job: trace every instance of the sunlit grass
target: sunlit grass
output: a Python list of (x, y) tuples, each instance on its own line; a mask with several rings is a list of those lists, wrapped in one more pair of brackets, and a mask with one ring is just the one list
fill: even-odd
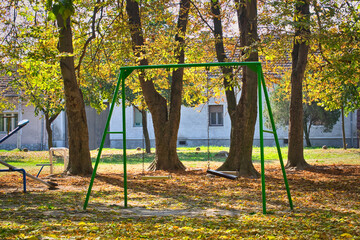
[[(360, 164), (360, 149), (350, 149), (344, 150), (340, 148), (329, 148), (325, 150), (321, 148), (304, 148), (304, 155), (307, 162), (311, 164), (339, 164), (343, 163), (352, 164)], [(216, 154), (222, 151), (229, 151), (229, 147), (222, 147), (210, 146), (208, 151), (208, 146), (200, 146), (200, 151), (196, 151), (196, 147), (184, 147), (178, 148), (178, 155), (180, 160), (187, 166), (193, 168), (207, 166), (208, 161), (217, 166), (226, 160), (226, 156), (216, 156)], [(17, 167), (36, 168), (35, 165), (39, 163), (49, 163), (49, 158), (48, 151), (38, 151), (22, 152), (18, 150), (7, 151), (2, 149), (0, 152), (1, 159), (6, 162)], [(152, 162), (155, 156), (155, 149), (151, 149), (151, 154), (144, 153), (143, 150), (129, 149), (127, 151), (127, 165), (146, 165), (145, 168)], [(122, 149), (103, 149), (100, 164), (110, 164), (123, 165), (123, 153)], [(264, 150), (266, 163), (279, 163), (278, 153), (276, 147), (265, 147)], [(255, 164), (260, 162), (260, 147), (253, 147), (253, 160)], [(62, 156), (58, 155), (54, 157), (54, 166), (63, 167), (63, 160)], [(283, 159), (286, 164), (287, 158), (287, 148), (282, 146), (281, 150)], [(95, 162), (98, 151), (93, 149), (91, 153), (92, 162)]]

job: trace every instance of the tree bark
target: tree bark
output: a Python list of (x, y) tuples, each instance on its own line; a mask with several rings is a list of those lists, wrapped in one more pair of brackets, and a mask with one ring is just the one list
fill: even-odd
[(151, 153), (151, 148), (149, 135), (148, 131), (147, 120), (147, 112), (145, 110), (141, 110), (142, 120), (142, 126), (143, 134), (145, 142), (145, 145), (146, 153)]
[(45, 123), (48, 136), (48, 148), (49, 150), (52, 146), (52, 142), (53, 138), (52, 137), (52, 133), (53, 133), (51, 128), (51, 124), (49, 120), (49, 118), (46, 114), (45, 116)]
[(45, 116), (45, 123), (48, 136), (48, 149), (50, 149), (53, 145), (53, 135), (52, 137), (53, 132), (51, 128), (51, 126), (52, 122), (56, 119), (59, 114), (59, 113), (56, 114), (51, 117), (46, 113), (44, 114)]
[[(224, 164), (217, 170), (226, 170), (239, 171), (240, 176), (259, 177), (259, 174), (252, 164), (252, 152), (253, 142), (257, 113), (257, 77), (256, 73), (247, 68), (243, 68), (242, 86), (241, 97), (237, 104), (234, 91), (234, 87), (231, 83), (233, 78), (233, 69), (229, 67), (223, 67), (222, 71), (224, 78), (223, 82), (226, 94), (228, 110), (231, 121), (231, 129), (229, 154)], [(257, 29), (257, 1), (242, 0), (241, 2), (237, 1), (240, 36), (240, 43), (241, 47), (250, 46), (258, 40)], [(222, 27), (219, 1), (211, 1), (211, 9), (213, 14), (216, 54), (219, 62), (224, 62), (228, 60), (224, 49)], [(255, 50), (250, 55), (246, 61), (258, 61), (258, 54)]]
[(303, 121), (304, 125), (303, 127), (304, 131), (304, 134), (306, 142), (307, 147), (311, 147), (312, 145), (311, 146), (310, 136), (310, 132), (311, 122), (309, 123), (309, 127), (308, 129), (306, 121)]
[(310, 16), (309, 7), (309, 0), (299, 1), (295, 4), (295, 13), (296, 17), (295, 28), (295, 32), (292, 55), (291, 91), (290, 108), (289, 133), (288, 156), (288, 161), (286, 167), (289, 168), (303, 169), (309, 166), (307, 162), (305, 161), (303, 151), (303, 103), (302, 85), (307, 62), (309, 47), (308, 43), (306, 39), (310, 32), (308, 25)]
[(75, 72), (73, 52), (72, 31), (70, 21), (70, 17), (64, 21), (63, 17), (59, 14), (57, 17), (57, 23), (60, 30), (58, 48), (60, 53), (69, 55), (61, 58), (60, 63), (61, 72), (64, 84), (65, 99), (66, 105), (66, 111), (68, 118), (69, 140), (69, 163), (65, 172), (74, 175), (88, 175), (92, 173), (92, 167), (89, 148), (89, 142), (87, 122), (84, 103), (82, 93), (77, 83)]
[[(185, 166), (180, 161), (177, 154), (177, 137), (180, 121), (180, 116), (183, 81), (183, 67), (173, 71), (171, 87), (169, 109), (167, 100), (156, 91), (153, 80), (149, 79), (145, 81), (145, 77), (144, 73), (140, 74), (139, 79), (145, 100), (152, 116), (155, 135), (156, 151), (156, 155), (155, 159), (148, 169), (153, 170), (185, 170)], [(133, 45), (133, 49), (138, 58), (141, 54), (145, 55), (145, 50), (141, 48), (144, 44), (138, 3), (134, 0), (127, 0), (126, 10), (129, 18), (129, 23)], [(184, 63), (184, 49), (186, 28), (188, 20), (188, 15), (190, 7), (190, 0), (181, 0), (180, 5), (179, 16), (177, 25), (178, 33), (175, 37), (175, 41), (179, 42), (179, 47), (175, 53), (178, 63)], [(140, 65), (148, 65), (148, 61), (144, 56), (139, 62)]]

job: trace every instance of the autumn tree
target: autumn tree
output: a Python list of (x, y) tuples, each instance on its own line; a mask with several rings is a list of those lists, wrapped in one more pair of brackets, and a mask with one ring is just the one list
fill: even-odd
[[(311, 48), (307, 46), (309, 55), (307, 67), (309, 71), (305, 79), (303, 88), (310, 100), (315, 101), (327, 110), (333, 110), (340, 109), (345, 115), (359, 108), (358, 102), (359, 91), (357, 91), (359, 84), (357, 80), (359, 79), (358, 72), (358, 39), (359, 3), (355, 1), (339, 1), (318, 0), (305, 2), (295, 1), (268, 1), (261, 15), (261, 24), (267, 26), (267, 34), (262, 35), (270, 42), (263, 41), (266, 46), (270, 46), (274, 51), (266, 51), (271, 54), (266, 55), (267, 63), (274, 62), (275, 59), (279, 58), (279, 53), (286, 53), (281, 56), (284, 63), (288, 57), (286, 49), (289, 42), (288, 37), (300, 32), (298, 30), (302, 28), (304, 37), (298, 36), (294, 39), (303, 39), (303, 45), (310, 44)], [(312, 14), (303, 14), (299, 8), (301, 4), (307, 5), (311, 5)], [(279, 70), (287, 69), (275, 65), (271, 75), (276, 76)], [(296, 6), (294, 15), (290, 4), (295, 4)], [(345, 136), (343, 134), (343, 144), (346, 149)], [(299, 152), (299, 147), (291, 148), (293, 152), (295, 148)], [(291, 157), (296, 156), (301, 156), (294, 153)], [(345, 126), (343, 124), (343, 133), (344, 133)], [(300, 134), (298, 134), (299, 140), (300, 143)], [(293, 20), (289, 17), (293, 15)]]
[[(184, 170), (185, 168), (179, 159), (176, 151), (177, 147), (177, 136), (180, 120), (180, 113), (182, 96), (183, 80), (183, 67), (173, 70), (171, 78), (170, 98), (169, 101), (160, 94), (155, 88), (153, 79), (146, 79), (145, 72), (139, 73), (139, 79), (145, 100), (152, 115), (156, 141), (156, 158), (150, 168), (154, 170)], [(146, 55), (144, 48), (145, 42), (140, 13), (139, 4), (133, 0), (127, 0), (126, 9), (129, 20), (130, 31), (133, 44), (133, 49), (134, 53), (138, 58), (138, 65), (148, 65), (149, 60), (141, 55)], [(181, 0), (177, 25), (177, 32), (175, 36), (175, 41), (179, 44), (174, 54), (177, 63), (184, 63), (185, 53), (184, 49), (186, 29), (187, 25), (190, 6), (190, 1), (186, 0)]]
[[(303, 125), (304, 135), (307, 147), (311, 147), (310, 133), (313, 126), (321, 126), (323, 132), (330, 132), (339, 119), (340, 111), (327, 111), (324, 107), (320, 106), (317, 102), (310, 102), (308, 103), (303, 103), (304, 114), (303, 115)], [(271, 94), (270, 100), (272, 104), (272, 112), (274, 120), (277, 126), (281, 126), (284, 127), (289, 125), (289, 110), (290, 104), (288, 96), (286, 92), (282, 88), (283, 85), (278, 85)], [(266, 116), (265, 125), (266, 127), (271, 128), (271, 124), (269, 120), (268, 111), (266, 108), (263, 115)]]
[(40, 61), (31, 59), (27, 59), (25, 62), (18, 64), (18, 67), (15, 78), (11, 84), (13, 88), (17, 90), (20, 97), (26, 103), (33, 105), (35, 109), (35, 115), (38, 116), (42, 113), (45, 120), (45, 125), (48, 137), (48, 148), (50, 149), (52, 146), (53, 133), (51, 125), (57, 117), (64, 109), (63, 89), (59, 72), (59, 66), (53, 63), (47, 64), (44, 60)]
[[(48, 147), (52, 148), (52, 133), (51, 124), (64, 108), (63, 99), (63, 89), (61, 81), (59, 65), (57, 59), (58, 52), (56, 48), (56, 30), (45, 17), (44, 12), (39, 9), (39, 5), (34, 5), (30, 14), (29, 9), (21, 8), (13, 8), (15, 16), (12, 22), (9, 18), (4, 18), (1, 23), (2, 29), (6, 34), (2, 46), (1, 51), (7, 61), (2, 64), (3, 69), (11, 79), (10, 84), (13, 90), (16, 91), (23, 103), (34, 106), (36, 116), (43, 114), (48, 135)], [(19, 26), (16, 25), (16, 20), (24, 23)], [(10, 1), (9, 3), (8, 9), (12, 9)], [(27, 27), (23, 27), (26, 23)], [(11, 46), (13, 44), (18, 47)], [(15, 25), (10, 24), (15, 22)]]
[(303, 169), (309, 166), (305, 160), (303, 150), (303, 92), (302, 90), (309, 49), (309, 39), (310, 29), (309, 25), (310, 19), (310, 7), (309, 0), (295, 2), (294, 20), (295, 32), (293, 41), (292, 60), (291, 85), (290, 110), (289, 131), (288, 160), (286, 167), (291, 168)]
[(358, 37), (360, 29), (359, 26), (360, 14), (359, 9), (360, 3), (352, 1), (335, 2), (314, 1), (314, 36), (314, 45), (310, 59), (311, 62), (310, 67), (311, 78), (306, 82), (310, 97), (329, 110), (341, 110), (342, 120), (343, 144), (344, 149), (346, 149), (346, 142), (344, 116), (360, 108), (360, 91), (359, 56), (360, 50), (359, 46), (360, 42)]
[[(237, 103), (235, 92), (235, 77), (233, 67), (222, 67), (223, 81), (223, 86), (225, 90), (229, 115), (231, 120), (231, 124), (230, 147), (229, 154), (226, 160), (219, 170), (232, 170), (239, 171), (240, 175), (254, 177), (260, 176), (252, 164), (252, 150), (254, 135), (257, 112), (257, 74), (245, 66), (242, 71), (241, 90), (241, 97)], [(258, 41), (257, 28), (257, 1), (243, 0), (245, 1), (235, 1), (236, 9), (238, 20), (238, 26), (240, 33), (240, 49), (250, 48), (251, 50), (247, 53), (245, 61), (258, 61), (258, 55), (257, 50), (251, 47)], [(213, 17), (214, 27), (213, 32), (215, 40), (215, 48), (218, 62), (224, 62), (229, 61), (225, 51), (221, 13), (219, 1), (210, 1)]]
[[(303, 1), (274, 1), (267, 2), (262, 9), (261, 20), (261, 24), (268, 27), (263, 28), (263, 43), (262, 52), (269, 53), (268, 48), (273, 50), (274, 55), (265, 54), (266, 65), (272, 65), (268, 62), (273, 62), (275, 66), (271, 72), (278, 78), (279, 73), (278, 69), (286, 70), (287, 66), (286, 62), (291, 63), (290, 78), (290, 111), (289, 138), (288, 158), (287, 167), (302, 169), (308, 167), (303, 155), (303, 82), (308, 59), (309, 45), (311, 41), (310, 28), (310, 1), (307, 0)], [(279, 57), (275, 57), (279, 52), (283, 54), (279, 62), (284, 64), (277, 65)], [(289, 43), (292, 42), (291, 53), (289, 51)], [(284, 71), (280, 71), (282, 74)]]
[[(96, 23), (94, 29), (100, 37), (89, 43), (87, 53), (83, 60), (83, 65), (88, 71), (81, 73), (85, 80), (81, 87), (87, 103), (99, 110), (106, 106), (102, 103), (112, 101), (112, 95), (116, 86), (118, 69), (120, 66), (137, 65), (139, 60), (137, 51), (129, 51), (133, 46), (132, 40), (127, 19), (126, 10), (120, 2), (113, 2), (103, 5), (102, 24), (98, 28)], [(173, 52), (178, 52), (179, 44), (175, 37), (178, 32), (177, 24), (175, 20), (175, 4), (170, 1), (164, 2), (147, 1), (138, 3), (143, 39), (141, 56), (147, 59), (150, 65), (176, 63), (178, 56)], [(181, 101), (183, 105), (194, 107), (206, 101), (204, 94), (206, 75), (203, 71), (197, 71), (193, 69), (187, 69), (184, 73)], [(206, 44), (207, 37), (202, 34), (202, 26), (195, 20), (188, 23), (192, 39), (182, 48), (186, 54), (188, 62), (209, 62), (203, 58), (212, 59)], [(135, 72), (126, 79), (126, 105), (135, 107), (146, 117), (147, 106), (139, 79), (139, 72)], [(170, 109), (173, 77), (171, 71), (161, 70), (146, 70), (146, 78), (153, 80), (155, 89), (166, 101), (168, 109)], [(143, 131), (145, 138), (147, 151), (150, 151), (150, 143), (146, 128), (146, 120), (143, 118)], [(114, 99), (118, 104), (122, 104), (120, 99)]]
[(60, 62), (61, 75), (63, 80), (64, 88), (67, 118), (68, 118), (69, 140), (69, 162), (67, 170), (70, 174), (81, 175), (92, 174), (92, 167), (90, 157), (87, 121), (83, 96), (78, 84), (75, 70), (73, 41), (73, 37), (71, 21), (71, 16), (74, 14), (75, 10), (72, 0), (48, 2), (47, 8), (52, 11), (50, 13), (50, 18), (56, 19), (56, 22), (59, 29), (58, 50), (61, 55)]

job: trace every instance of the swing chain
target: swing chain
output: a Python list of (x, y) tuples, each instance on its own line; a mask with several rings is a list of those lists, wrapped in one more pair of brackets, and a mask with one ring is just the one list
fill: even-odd
[(206, 83), (206, 87), (207, 109), (207, 143), (207, 155), (208, 153), (207, 160), (208, 160), (207, 165), (207, 170), (211, 169), (210, 168), (210, 149), (209, 144), (210, 146), (210, 141), (209, 136), (210, 138), (210, 132), (209, 128), (210, 122), (209, 103), (209, 72), (210, 68), (207, 66), (206, 68), (205, 66), (206, 72), (206, 76), (207, 80)]

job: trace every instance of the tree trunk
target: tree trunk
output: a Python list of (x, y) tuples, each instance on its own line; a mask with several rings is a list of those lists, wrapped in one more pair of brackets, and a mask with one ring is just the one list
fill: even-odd
[(92, 173), (92, 166), (90, 156), (88, 130), (85, 109), (82, 93), (77, 83), (75, 72), (74, 63), (73, 50), (72, 33), (70, 21), (70, 16), (64, 21), (63, 17), (58, 13), (57, 19), (57, 23), (60, 30), (58, 48), (61, 54), (69, 54), (69, 56), (65, 56), (60, 59), (61, 72), (64, 84), (64, 88), (66, 105), (66, 111), (68, 118), (69, 140), (69, 164), (65, 172), (75, 175), (87, 175)]
[(311, 146), (310, 136), (309, 138), (310, 134), (311, 122), (309, 124), (309, 128), (307, 128), (307, 124), (305, 120), (303, 121), (304, 127), (303, 125), (304, 130), (304, 134), (306, 142), (307, 147), (311, 147), (312, 145)]
[(45, 115), (45, 123), (48, 136), (48, 148), (49, 150), (52, 146), (52, 142), (53, 138), (52, 137), (52, 132), (53, 134), (51, 127), (51, 121), (50, 123), (48, 115)]
[[(149, 168), (151, 170), (185, 170), (185, 166), (180, 161), (177, 154), (177, 137), (180, 121), (180, 115), (183, 81), (183, 69), (180, 68), (173, 71), (172, 78), (169, 107), (166, 99), (157, 92), (152, 79), (145, 80), (144, 72), (140, 74), (139, 78), (144, 97), (152, 116), (155, 135), (156, 151), (156, 158)], [(129, 23), (133, 45), (133, 49), (136, 56), (145, 55), (144, 49), (140, 48), (144, 45), (138, 2), (133, 0), (127, 0), (126, 10), (129, 18)], [(181, 0), (177, 27), (179, 32), (174, 38), (179, 44), (178, 50), (174, 53), (177, 57), (178, 63), (184, 63), (184, 47), (185, 42), (184, 37), (185, 36), (190, 4), (190, 0)], [(142, 58), (139, 63), (141, 65), (148, 65), (148, 59)]]
[(344, 116), (344, 109), (342, 106), (341, 111), (342, 127), (342, 133), (343, 149), (346, 150), (347, 148), (346, 139), (345, 126), (344, 121), (345, 123)]
[[(223, 81), (227, 100), (228, 111), (231, 119), (231, 129), (229, 154), (224, 164), (217, 170), (226, 170), (239, 171), (240, 176), (259, 177), (259, 174), (252, 164), (252, 152), (253, 142), (257, 113), (257, 77), (256, 73), (247, 68), (243, 68), (242, 89), (240, 100), (237, 104), (233, 86), (231, 84), (233, 77), (233, 69), (228, 67), (223, 67), (222, 72), (224, 77)], [(241, 37), (241, 47), (250, 46), (258, 39), (257, 32), (257, 1), (250, 1), (247, 0), (239, 2), (237, 0), (239, 26)], [(218, 1), (211, 1), (211, 7), (213, 15), (216, 53), (219, 62), (225, 62), (227, 59), (223, 43), (223, 39), (222, 26), (220, 14), (220, 6)], [(252, 52), (246, 61), (258, 61), (258, 52)]]
[(57, 117), (60, 113), (60, 112), (56, 114), (51, 117), (46, 113), (44, 113), (45, 119), (45, 123), (48, 136), (48, 149), (49, 149), (53, 146), (52, 141), (53, 143), (52, 139), (53, 141), (53, 135), (52, 137), (53, 132), (51, 128), (51, 125), (52, 123)]
[(304, 158), (303, 149), (303, 103), (302, 85), (306, 66), (309, 47), (306, 37), (310, 32), (308, 25), (310, 15), (309, 10), (309, 0), (304, 1), (300, 1), (296, 3), (295, 10), (296, 19), (297, 23), (295, 28), (295, 32), (292, 55), (291, 91), (290, 108), (289, 130), (288, 161), (286, 167), (289, 168), (303, 169), (309, 166)]
[(146, 153), (151, 153), (151, 148), (149, 135), (148, 131), (147, 120), (147, 114), (146, 110), (141, 110), (142, 118), (142, 126), (143, 134), (145, 142), (145, 145)]

